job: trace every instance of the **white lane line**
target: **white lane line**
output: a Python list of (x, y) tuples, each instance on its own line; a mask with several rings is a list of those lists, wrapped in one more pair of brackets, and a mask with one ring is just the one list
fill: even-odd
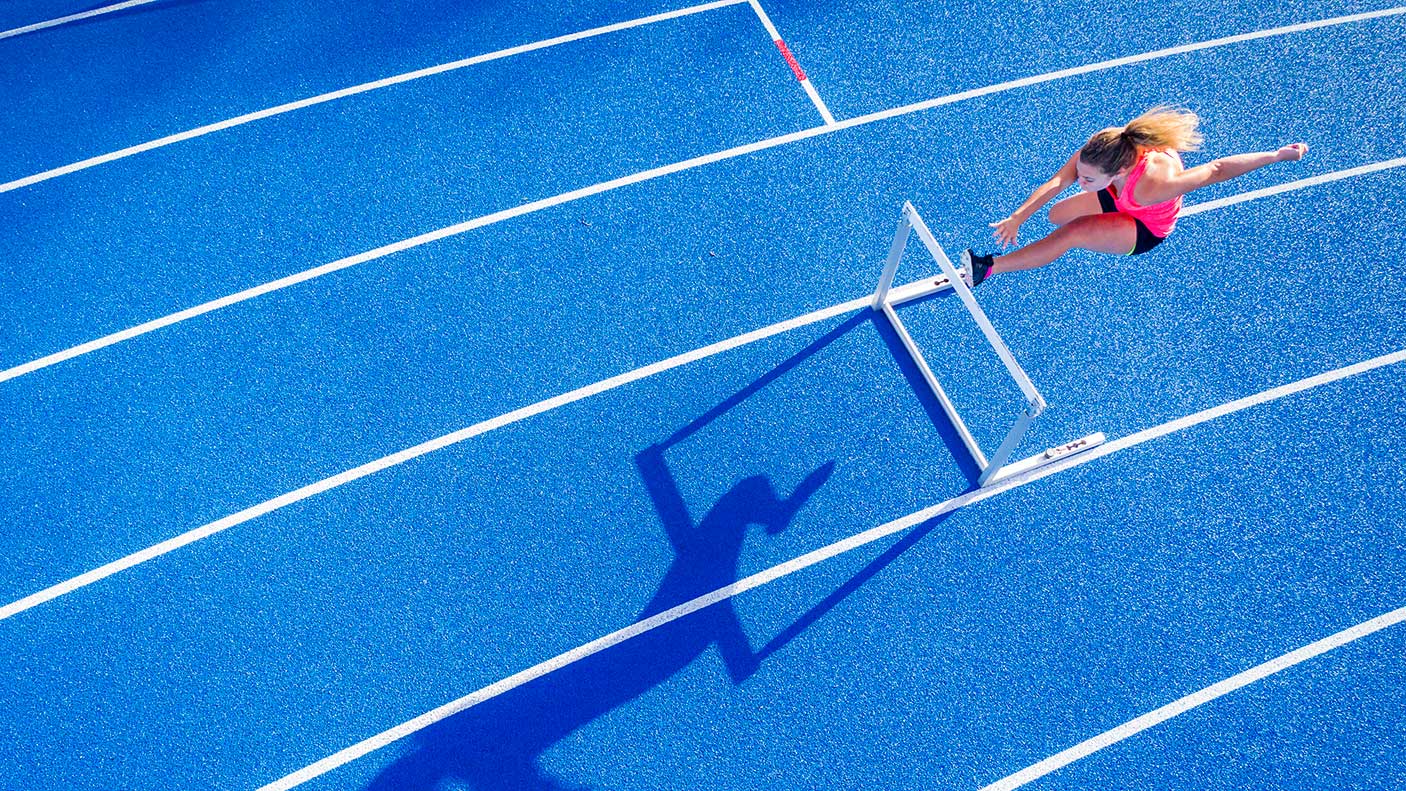
[(1285, 26), (1152, 51), (1001, 83), (861, 116), (839, 124), (842, 128), (852, 125), (891, 118), (1005, 91), (1179, 55), (1261, 39), (1406, 14), (1406, 6), (1368, 12)]
[(1013, 489), (1108, 455), (1229, 414), (1406, 360), (1406, 349), (1272, 389), (1148, 429), (1038, 469), (962, 495), (850, 537), (745, 578), (557, 656), (362, 741), (265, 786), (259, 791), (286, 791), (388, 745), (404, 737), (519, 686), (620, 643), (709, 606), (882, 539), (910, 529), (935, 518)]
[[(704, 156), (628, 176), (521, 205), (446, 227), (342, 259), (180, 311), (8, 369), (0, 371), (0, 383), (35, 371), (198, 316), (354, 266), (500, 222), (631, 184), (696, 167)], [(767, 145), (760, 143), (742, 147), (757, 150)]]
[(245, 124), (320, 104), (491, 61), (580, 40), (743, 3), (748, 0), (719, 0), (686, 8), (631, 20), (493, 52), (410, 72), (284, 104), (181, 132), (22, 178), (0, 184), (0, 194), (138, 154)]
[(1188, 206), (1183, 209), (1181, 216), (1187, 216), (1269, 196), (1399, 167), (1406, 166), (1406, 156), (1381, 162), (1303, 179)]
[(757, 0), (748, 0), (751, 6), (771, 37), (774, 44), (821, 115), (827, 126), (834, 126), (836, 122), (834, 118), (776, 28)]
[(66, 16), (5, 31), (0, 31), (0, 39), (17, 36), (93, 17), (151, 3), (157, 0), (129, 0), (129, 1)]
[[(681, 172), (715, 160), (716, 155), (709, 155), (620, 178), (486, 215), (332, 262), (161, 317), (0, 371), (1, 383), (190, 319), (335, 272), (513, 218), (671, 173)], [(1406, 157), (1322, 175), (1278, 186), (1187, 207), (1182, 216), (1192, 215), (1230, 204), (1396, 167), (1406, 163)], [(774, 141), (762, 141), (741, 148), (751, 152), (775, 145)], [(819, 126), (810, 132), (787, 136), (795, 138), (827, 129)]]
[[(810, 80), (807, 78), (800, 81), (803, 88), (812, 101), (817, 107), (827, 125), (834, 126), (836, 121), (814, 87)], [(789, 50), (784, 50), (783, 54), (790, 55)], [(784, 42), (777, 42), (784, 48)]]
[[(722, 0), (672, 12), (581, 32), (404, 74), (255, 112), (144, 143), (16, 180), (0, 184), (0, 194), (87, 168), (264, 118), (458, 68), (630, 27), (745, 2), (752, 3), (775, 41), (780, 36), (754, 0)], [(842, 123), (828, 125), (796, 135), (781, 136), (764, 142), (776, 145), (792, 142), (824, 132), (866, 124), (986, 95), (1079, 75), (1230, 44), (1404, 14), (1404, 6), (1269, 29), (1150, 52), (1049, 73), (963, 92), (858, 117)], [(747, 153), (740, 147), (718, 153), (716, 161)]]
[(1041, 762), (985, 787), (980, 791), (1010, 791), (1057, 770), (1091, 754), (1192, 709), (1271, 675), (1382, 630), (1406, 621), (1406, 606), (1356, 625), (1195, 692), (1050, 757)]
[[(0, 621), (232, 527), (334, 488), (479, 435), (639, 380), (785, 332), (868, 307), (871, 297), (860, 297), (666, 359), (519, 409), (354, 468), (261, 503), (37, 592), (0, 608)], [(1101, 447), (1118, 447), (1117, 440)]]
[[(686, 161), (689, 167), (695, 167), (829, 132), (884, 120), (948, 104), (1050, 81), (1254, 39), (1295, 33), (1318, 28), (1347, 24), (1406, 13), (1405, 6), (1276, 28), (1141, 54), (1011, 81), (861, 116), (841, 122), (759, 142), (760, 148), (742, 146)], [(1, 193), (153, 149), (293, 110), (465, 66), (611, 31), (620, 26), (608, 26), (413, 72), (271, 108), (162, 138), (0, 185)], [(619, 24), (629, 26), (740, 3), (751, 0), (724, 0), (674, 12)], [(662, 168), (641, 173), (647, 179), (673, 171)]]
[(491, 431), (681, 366), (804, 326), (837, 317), (867, 307), (868, 297), (856, 299), (794, 318), (663, 360), (527, 406), (381, 458), (271, 499), (127, 556), (1, 607), (0, 621), (190, 544), (316, 495)]

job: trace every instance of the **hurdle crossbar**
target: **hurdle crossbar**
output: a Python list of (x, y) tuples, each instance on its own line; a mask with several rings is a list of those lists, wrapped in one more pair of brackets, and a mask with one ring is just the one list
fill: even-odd
[[(932, 393), (939, 402), (980, 469), (978, 485), (983, 487), (1042, 466), (1060, 458), (1096, 447), (1106, 440), (1102, 433), (1092, 434), (1013, 463), (1006, 463), (1033, 422), (1046, 409), (1046, 403), (1027, 374), (1016, 360), (965, 282), (912, 204), (905, 201), (901, 218), (874, 296), (872, 307), (886, 316)], [(1015, 381), (1026, 400), (1026, 405), (993, 455), (988, 459), (897, 314), (897, 306), (946, 290), (955, 292)], [(893, 283), (910, 235), (914, 230), (941, 270), (942, 274), (896, 287)]]

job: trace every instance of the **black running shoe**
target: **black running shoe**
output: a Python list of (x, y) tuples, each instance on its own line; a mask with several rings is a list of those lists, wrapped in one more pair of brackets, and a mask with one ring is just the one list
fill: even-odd
[(993, 255), (978, 255), (968, 248), (961, 256), (963, 272), (968, 283), (972, 288), (980, 285), (988, 276), (993, 265)]

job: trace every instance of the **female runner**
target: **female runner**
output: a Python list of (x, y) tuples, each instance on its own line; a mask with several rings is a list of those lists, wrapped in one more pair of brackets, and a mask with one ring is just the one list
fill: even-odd
[(1184, 194), (1208, 185), (1219, 183), (1276, 162), (1301, 160), (1309, 148), (1303, 143), (1288, 144), (1278, 150), (1230, 156), (1185, 169), (1179, 153), (1196, 150), (1202, 140), (1198, 117), (1190, 111), (1163, 106), (1150, 110), (1122, 127), (1107, 128), (1097, 133), (1010, 216), (991, 225), (1004, 250), (1016, 242), (1019, 226), (1076, 180), (1084, 192), (1057, 202), (1049, 212), (1050, 221), (1060, 227), (1044, 238), (1004, 255), (978, 255), (969, 249), (962, 254), (962, 266), (973, 287), (993, 274), (1029, 269), (1048, 264), (1073, 247), (1113, 254), (1139, 255), (1156, 247), (1174, 230)]

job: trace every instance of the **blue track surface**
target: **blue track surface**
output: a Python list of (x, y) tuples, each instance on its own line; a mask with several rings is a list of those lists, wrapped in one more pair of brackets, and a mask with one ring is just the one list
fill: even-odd
[[(1034, 85), (787, 143), (579, 198), (344, 269), (8, 380), (0, 395), (0, 606), (302, 487), (513, 410), (871, 292), (903, 201), (913, 200), (949, 252), (975, 245), (1091, 132), (1169, 100), (1200, 112), (1208, 144), (1191, 162), (1306, 139), (1311, 155), (1196, 193), (1191, 204), (1406, 156), (1406, 15), (1229, 45)], [(0, 621), (0, 789), (257, 788), (456, 699), (669, 608), (973, 489), (976, 471), (884, 319), (858, 309), (706, 357), (524, 419), (292, 503)], [(537, 678), (315, 778), (307, 789), (980, 788), (1169, 702), (1406, 604), (1406, 369), (1400, 362), (1234, 412), (1001, 493), (736, 596)], [(277, 116), (0, 194), (0, 370), (323, 264), (505, 209), (823, 123), (746, 3), (522, 54)], [(1155, 254), (1127, 260), (1076, 252), (1044, 270), (993, 279), (977, 296), (1052, 407), (1035, 424), (1021, 455), (1098, 430), (1114, 439), (1406, 347), (1405, 169), (1399, 167), (1191, 215)], [(678, 8), (657, 3), (230, 3), (171, 0), (0, 41), (5, 182), (220, 120), (395, 74)], [(761, 2), (837, 120), (1124, 55), (1379, 8), (1359, 3), (1045, 5)], [(1035, 781), (1029, 788), (1397, 788), (1406, 782), (1406, 634), (1396, 625), (1210, 702)], [(936, 298), (901, 311), (984, 448), (995, 448), (1021, 402), (955, 298)], [(95, 7), (28, 0), (0, 5), (0, 30)], [(935, 269), (911, 244), (902, 280)]]

